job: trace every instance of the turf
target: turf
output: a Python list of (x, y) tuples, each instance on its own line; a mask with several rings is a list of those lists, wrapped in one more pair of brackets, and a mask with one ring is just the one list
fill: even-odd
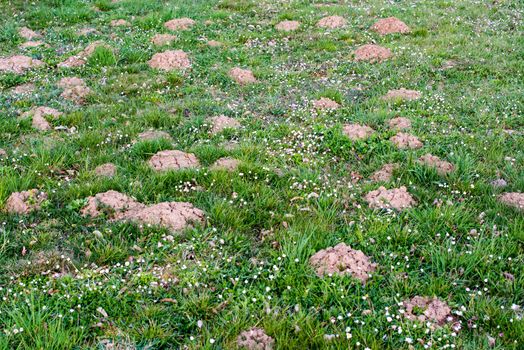
[[(236, 349), (238, 334), (256, 325), (274, 339), (274, 349), (524, 349), (524, 213), (499, 202), (501, 192), (524, 192), (524, 7), (519, 0), (483, 1), (324, 1), (96, 0), (1, 1), (0, 6), (0, 59), (22, 53), (46, 64), (20, 74), (0, 72), (0, 147), (8, 154), (0, 159), (0, 349)], [(162, 228), (81, 216), (87, 197), (109, 190), (125, 193), (148, 205), (170, 200), (189, 202), (206, 213), (205, 223), (174, 233)], [(365, 284), (347, 275), (318, 277), (308, 262), (313, 253), (342, 242), (365, 253), (378, 267)], [(405, 318), (401, 302), (417, 295), (440, 298), (452, 308), (454, 321), (437, 328)], [(403, 211), (370, 209), (363, 197), (381, 185), (390, 188), (405, 186), (418, 204)], [(146, 163), (154, 153), (170, 148), (194, 153), (201, 164), (199, 168), (155, 173)], [(6, 212), (6, 200), (12, 193), (34, 188), (47, 192), (48, 198), (41, 209), (24, 216)], [(386, 123), (396, 115), (411, 119), (411, 132), (423, 142), (422, 149), (398, 149), (388, 140), (395, 134)], [(156, 52), (184, 50), (192, 62), (189, 70), (166, 72), (149, 68), (147, 63)], [(72, 76), (83, 78), (91, 92), (82, 106), (60, 98), (59, 79)], [(64, 114), (50, 121), (51, 131), (38, 131), (20, 114), (38, 106), (54, 107)], [(374, 42), (391, 50), (393, 57), (380, 63), (354, 62), (352, 54), (357, 47)], [(368, 29), (377, 19), (395, 16), (410, 26), (411, 33), (382, 36)], [(56, 65), (98, 39), (108, 45), (96, 49), (83, 66), (66, 70)], [(454, 171), (444, 176), (416, 161), (428, 152), (454, 164)], [(239, 121), (243, 127), (211, 135), (209, 118), (223, 114)], [(373, 136), (353, 142), (341, 132), (346, 123), (359, 123), (375, 129)], [(380, 96), (400, 87), (421, 91), (422, 97), (415, 101), (384, 101)], [(401, 164), (389, 182), (377, 184), (367, 179), (385, 163)], [(234, 66), (252, 70), (257, 82), (246, 85), (236, 84), (227, 74)], [(23, 26), (39, 32), (46, 46), (19, 48), (26, 41), (18, 33)], [(330, 30), (314, 26), (320, 18), (337, 14), (347, 19), (346, 27)], [(163, 26), (167, 20), (184, 17), (196, 20), (191, 30), (171, 32)], [(215, 160), (228, 156), (242, 162), (233, 172), (210, 169)], [(166, 131), (173, 140), (140, 141), (137, 134), (150, 129)], [(316, 111), (311, 103), (322, 96), (341, 104), (335, 111)], [(118, 172), (110, 179), (95, 175), (94, 168), (108, 162), (115, 163)], [(173, 33), (177, 38), (165, 47), (154, 46), (149, 40), (157, 33)], [(299, 20), (299, 30), (288, 33), (274, 30), (281, 20)], [(35, 84), (35, 92), (16, 96), (12, 88), (25, 83)], [(508, 183), (505, 188), (493, 187), (491, 182), (501, 177)], [(131, 25), (112, 27), (110, 22), (121, 18)], [(87, 36), (77, 34), (83, 27), (96, 30)], [(207, 40), (220, 41), (222, 46), (210, 47)]]

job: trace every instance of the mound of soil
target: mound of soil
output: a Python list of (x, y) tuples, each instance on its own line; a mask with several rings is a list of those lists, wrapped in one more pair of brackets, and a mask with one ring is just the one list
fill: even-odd
[(130, 26), (130, 23), (127, 21), (123, 19), (119, 19), (115, 20), (112, 20), (110, 23), (110, 24), (112, 27), (125, 26)]
[(167, 228), (174, 232), (184, 229), (194, 222), (203, 222), (205, 218), (204, 212), (199, 209), (195, 208), (192, 204), (184, 202), (164, 202), (148, 206), (138, 202), (132, 198), (124, 194), (111, 190), (88, 198), (88, 204), (82, 209), (81, 214), (85, 216), (96, 217), (105, 212), (112, 220), (131, 221), (147, 225), (156, 225)]
[(382, 186), (380, 186), (379, 189), (369, 192), (365, 197), (365, 199), (368, 203), (370, 208), (379, 209), (389, 209), (391, 208), (399, 210), (412, 207), (412, 206), (416, 205), (416, 202), (407, 190), (405, 186), (398, 188), (391, 189), (389, 190)]
[(86, 60), (77, 56), (71, 56), (65, 60), (59, 63), (58, 63), (57, 67), (62, 68), (70, 68), (79, 67), (84, 65), (88, 62)]
[(225, 157), (218, 159), (211, 167), (212, 170), (223, 170), (232, 171), (236, 170), (240, 163), (241, 162), (236, 159), (229, 157)]
[(367, 44), (362, 46), (355, 50), (354, 55), (355, 61), (366, 61), (372, 63), (382, 62), (383, 61), (390, 58), (392, 55), (391, 51), (387, 48), (382, 47), (378, 45), (371, 44)]
[(12, 91), (13, 93), (19, 95), (23, 95), (31, 93), (35, 91), (36, 89), (35, 85), (32, 83), (27, 83), (16, 86)]
[(21, 74), (27, 70), (36, 67), (42, 66), (45, 63), (36, 59), (32, 59), (31, 57), (20, 55), (17, 55), (6, 58), (0, 58), (0, 72), (5, 72), (12, 73)]
[(346, 19), (340, 16), (329, 16), (321, 19), (316, 23), (317, 27), (322, 28), (326, 28), (333, 29), (342, 27), (346, 25), (347, 23)]
[(321, 277), (326, 274), (331, 275), (349, 275), (360, 280), (361, 282), (365, 283), (369, 277), (369, 274), (375, 271), (377, 265), (371, 262), (368, 256), (365, 255), (362, 251), (353, 249), (344, 243), (340, 243), (334, 247), (328, 247), (327, 249), (323, 249), (314, 254), (309, 260), (310, 264), (315, 270), (318, 276)]
[(165, 23), (164, 25), (167, 29), (175, 31), (178, 30), (187, 30), (191, 28), (195, 23), (195, 21), (189, 18), (181, 18), (177, 19), (173, 19)]
[(325, 97), (321, 97), (320, 99), (313, 101), (313, 107), (316, 109), (323, 109), (334, 110), (339, 108), (340, 106), (337, 102)]
[(0, 158), (7, 158), (8, 156), (7, 152), (3, 149), (0, 149)]
[(223, 45), (222, 42), (221, 42), (214, 40), (209, 40), (208, 42), (207, 40), (207, 45), (211, 47), (219, 47)]
[(149, 164), (154, 170), (159, 171), (176, 170), (188, 168), (195, 168), (199, 166), (199, 162), (195, 155), (191, 153), (186, 153), (182, 151), (176, 150), (164, 150), (166, 151), (161, 151), (152, 156), (150, 160), (149, 159)]
[(397, 117), (389, 120), (388, 124), (390, 129), (397, 130), (402, 130), (411, 128), (411, 120), (403, 117)]
[(31, 190), (19, 192), (15, 192), (10, 195), (6, 202), (6, 209), (8, 213), (15, 214), (27, 214), (35, 210), (40, 209), (43, 202), (48, 198), (46, 193), (35, 189), (31, 189)]
[(451, 315), (451, 308), (444, 302), (437, 298), (432, 298), (416, 296), (403, 302), (405, 309), (404, 317), (412, 321), (429, 322), (435, 325), (441, 325), (452, 322), (453, 318)]
[(300, 25), (300, 22), (296, 21), (284, 20), (286, 21), (282, 21), (276, 25), (275, 24), (275, 29), (279, 31), (290, 32), (290, 31), (294, 31), (298, 29)]
[(421, 157), (420, 157), (418, 161), (419, 163), (435, 169), (441, 175), (445, 175), (455, 170), (455, 166), (451, 163), (446, 161), (441, 160), (439, 157), (429, 154), (427, 154)]
[(81, 78), (73, 77), (69, 78), (62, 78), (57, 85), (59, 87), (64, 89), (60, 96), (65, 99), (73, 102), (77, 104), (81, 104), (85, 103), (85, 99), (87, 95), (91, 92), (89, 88)]
[(194, 207), (191, 203), (183, 202), (163, 202), (158, 204), (152, 205), (139, 210), (129, 211), (124, 215), (124, 219), (147, 225), (152, 225), (165, 227), (174, 232), (179, 231), (187, 227), (192, 223), (197, 223), (204, 222), (205, 216), (204, 212)]
[(116, 173), (117, 169), (115, 165), (112, 163), (106, 163), (96, 167), (94, 171), (97, 176), (106, 177), (113, 177)]
[(210, 133), (214, 135), (215, 134), (219, 133), (226, 129), (236, 129), (240, 127), (241, 125), (236, 119), (222, 115), (210, 118), (211, 126), (211, 128)]
[(22, 43), (19, 47), (22, 49), (29, 48), (33, 48), (41, 46), (44, 46), (49, 47), (43, 41), (28, 41), (24, 43)]
[(142, 141), (152, 141), (161, 139), (165, 139), (171, 141), (172, 139), (170, 134), (164, 131), (154, 130), (150, 130), (142, 132), (138, 135), (138, 139)]
[(374, 173), (373, 174), (370, 178), (372, 181), (377, 182), (389, 182), (393, 176), (393, 172), (400, 167), (398, 163), (387, 163), (379, 170)]
[(157, 53), (152, 56), (151, 60), (148, 61), (149, 66), (152, 68), (168, 71), (185, 69), (190, 68), (191, 64), (187, 54), (181, 50), (170, 50), (161, 53)]
[(521, 210), (524, 210), (524, 193), (516, 192), (508, 192), (499, 196), (499, 201), (509, 206), (511, 206)]
[(61, 112), (53, 108), (42, 106), (34, 108), (27, 112), (22, 115), (23, 118), (28, 117), (32, 117), (32, 126), (38, 130), (45, 131), (51, 129), (51, 126), (44, 116), (48, 116), (57, 117), (63, 114)]
[(31, 40), (39, 38), (41, 38), (41, 35), (38, 33), (26, 27), (21, 27), (18, 32), (19, 36), (27, 40)]
[(80, 211), (83, 216), (97, 217), (105, 213), (111, 218), (122, 219), (127, 211), (133, 211), (142, 209), (146, 206), (126, 195), (116, 191), (111, 190), (87, 198), (87, 205)]
[(405, 34), (410, 32), (410, 28), (402, 21), (394, 17), (388, 17), (390, 18), (381, 19), (371, 26), (370, 29), (382, 35), (392, 34), (396, 33)]
[(266, 334), (264, 330), (259, 328), (254, 327), (246, 331), (241, 332), (237, 339), (237, 345), (240, 349), (255, 350), (272, 350), (274, 346), (274, 339)]
[(384, 100), (403, 100), (410, 101), (419, 99), (422, 95), (419, 91), (404, 89), (406, 88), (400, 88), (400, 89), (388, 91), (382, 98)]
[(394, 136), (389, 140), (398, 148), (401, 149), (416, 149), (420, 148), (424, 145), (423, 144), (418, 138), (413, 135), (401, 132)]
[(151, 42), (155, 45), (159, 46), (168, 45), (175, 41), (177, 37), (175, 35), (169, 34), (156, 34), (151, 40)]
[(357, 124), (345, 124), (343, 127), (343, 134), (347, 136), (349, 138), (354, 141), (368, 138), (369, 137), (374, 133), (374, 130), (370, 127), (365, 125)]
[(254, 83), (257, 81), (253, 74), (251, 70), (239, 68), (240, 67), (237, 67), (233, 68), (229, 71), (229, 75), (233, 80), (239, 84), (243, 85), (247, 84)]

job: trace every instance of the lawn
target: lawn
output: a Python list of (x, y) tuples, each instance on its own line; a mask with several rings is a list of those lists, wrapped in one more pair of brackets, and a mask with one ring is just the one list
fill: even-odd
[(0, 6), (0, 349), (377, 349), (524, 349), (524, 4), (519, 0), (350, 1), (260, 0), (4, 0)]

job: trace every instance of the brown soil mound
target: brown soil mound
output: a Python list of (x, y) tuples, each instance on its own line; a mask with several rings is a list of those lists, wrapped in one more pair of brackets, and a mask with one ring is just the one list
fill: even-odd
[(112, 163), (106, 163), (96, 167), (94, 171), (96, 175), (104, 177), (113, 177), (116, 173), (117, 169), (115, 165)]
[(18, 32), (20, 36), (21, 37), (27, 40), (31, 40), (36, 39), (41, 37), (41, 35), (34, 31), (26, 27), (21, 27)]
[(393, 172), (397, 169), (399, 168), (399, 164), (395, 163), (387, 163), (379, 170), (374, 173), (373, 174), (370, 179), (375, 182), (386, 182), (390, 181), (393, 176)]
[(229, 157), (219, 158), (212, 166), (211, 169), (216, 170), (223, 170), (232, 171), (236, 170), (240, 163), (241, 162), (236, 159)]
[(386, 93), (387, 94), (382, 97), (383, 100), (408, 100), (406, 101), (416, 100), (420, 98), (422, 94), (418, 91), (405, 89), (406, 88), (401, 88), (397, 90), (391, 90)]
[(62, 78), (57, 85), (59, 87), (64, 89), (60, 96), (65, 99), (73, 102), (77, 104), (81, 104), (85, 103), (85, 98), (90, 92), (89, 88), (81, 78), (73, 77), (68, 78)]
[(346, 19), (340, 16), (329, 16), (321, 19), (317, 22), (317, 27), (333, 29), (342, 27), (346, 25), (347, 23)]
[(216, 134), (221, 132), (226, 129), (236, 129), (240, 127), (241, 125), (236, 119), (232, 118), (222, 115), (210, 118), (211, 125), (212, 125), (210, 132), (212, 134)]
[(211, 47), (219, 47), (223, 45), (223, 43), (215, 40), (209, 40), (208, 42), (207, 40), (207, 45)]
[(49, 107), (41, 106), (42, 107), (37, 107), (27, 112), (22, 115), (23, 118), (32, 116), (32, 126), (37, 129), (42, 131), (49, 130), (51, 126), (44, 116), (48, 116), (57, 117), (63, 114), (61, 112), (55, 109)]
[(368, 138), (370, 136), (374, 133), (373, 129), (367, 126), (359, 124), (345, 124), (343, 127), (343, 134), (347, 136), (349, 138), (354, 141)]
[(185, 69), (190, 68), (191, 64), (187, 54), (181, 50), (171, 50), (160, 53), (157, 53), (152, 56), (151, 60), (148, 61), (149, 66), (152, 68), (158, 69), (166, 71)]
[(499, 198), (500, 202), (501, 202), (507, 205), (512, 206), (518, 209), (523, 210), (524, 210), (524, 193), (516, 192), (509, 192), (502, 194)]
[(7, 158), (8, 156), (7, 152), (3, 149), (0, 149), (0, 158)]
[(441, 160), (439, 157), (429, 154), (427, 154), (419, 158), (418, 162), (425, 165), (429, 167), (435, 168), (437, 172), (441, 175), (445, 175), (455, 170), (455, 166), (451, 163), (446, 161)]
[(187, 30), (191, 28), (195, 23), (195, 21), (189, 18), (180, 18), (178, 19), (173, 19), (165, 23), (164, 25), (167, 29), (172, 30)]
[(137, 222), (142, 224), (151, 225), (156, 225), (165, 227), (175, 232), (180, 230), (188, 226), (194, 222), (203, 222), (205, 217), (204, 212), (194, 207), (192, 204), (184, 202), (164, 202), (148, 206), (138, 202), (124, 194), (111, 190), (88, 198), (88, 203), (81, 211), (82, 215), (94, 217), (100, 216), (104, 212), (108, 214), (111, 219), (116, 220)]
[(298, 29), (300, 25), (300, 22), (296, 21), (292, 21), (286, 20), (275, 25), (275, 29), (279, 31), (286, 31), (284, 32), (294, 31)]
[(392, 143), (400, 149), (417, 149), (422, 147), (423, 143), (416, 137), (410, 134), (399, 132), (398, 134), (394, 136), (390, 139)]
[(354, 53), (355, 61), (366, 61), (372, 63), (381, 62), (391, 57), (393, 55), (389, 49), (382, 47), (378, 45), (370, 44), (366, 44), (356, 49)]
[(59, 63), (58, 63), (57, 67), (62, 68), (70, 68), (79, 67), (84, 65), (88, 62), (86, 60), (77, 56), (71, 56), (65, 60)]
[(186, 153), (182, 151), (176, 150), (166, 150), (158, 152), (149, 160), (149, 164), (153, 169), (157, 171), (176, 170), (188, 168), (194, 168), (199, 166), (199, 162), (195, 155), (191, 153)]
[(391, 208), (399, 210), (412, 207), (412, 206), (416, 205), (416, 202), (404, 186), (397, 188), (391, 189), (389, 190), (382, 186), (380, 186), (379, 189), (369, 192), (365, 197), (365, 199), (368, 203), (370, 208), (386, 209)]
[(266, 334), (264, 330), (259, 328), (254, 327), (246, 331), (244, 331), (238, 336), (237, 341), (237, 345), (240, 349), (255, 350), (272, 350), (274, 346), (274, 339)]
[(388, 17), (390, 18), (381, 19), (377, 21), (374, 25), (372, 25), (370, 29), (380, 34), (380, 35), (384, 35), (396, 33), (405, 34), (410, 32), (410, 28), (406, 24), (400, 20), (394, 17)]
[(371, 263), (369, 257), (365, 255), (362, 251), (353, 249), (344, 243), (340, 243), (334, 247), (330, 247), (319, 251), (310, 258), (310, 263), (316, 271), (317, 275), (321, 277), (326, 274), (331, 275), (335, 274), (342, 275), (349, 275), (365, 283), (369, 277), (369, 274), (375, 271), (377, 264)]
[(411, 299), (404, 301), (403, 303), (406, 309), (404, 315), (408, 319), (412, 321), (430, 322), (436, 325), (441, 325), (453, 321), (453, 317), (451, 315), (451, 308), (444, 302), (437, 298), (432, 298), (416, 296)]
[(80, 211), (83, 216), (99, 217), (104, 212), (114, 219), (121, 219), (127, 211), (132, 211), (141, 209), (145, 207), (144, 205), (136, 201), (132, 198), (117, 191), (111, 190), (87, 198), (87, 205)]
[(165, 227), (174, 232), (179, 231), (187, 227), (192, 223), (204, 222), (205, 215), (203, 211), (194, 207), (191, 203), (183, 202), (165, 202), (152, 205), (139, 210), (129, 211), (124, 215), (124, 219), (137, 222), (148, 225), (152, 225)]
[(129, 22), (123, 19), (120, 19), (116, 20), (112, 20), (110, 23), (110, 24), (112, 27), (123, 26), (129, 26), (130, 24)]
[(411, 120), (403, 117), (397, 117), (390, 120), (389, 120), (388, 124), (390, 128), (391, 129), (402, 130), (411, 128)]
[(20, 55), (16, 55), (6, 58), (0, 58), (0, 72), (8, 72), (13, 73), (20, 74), (27, 70), (31, 68), (40, 66), (44, 64), (41, 60), (33, 59), (31, 57)]
[(170, 140), (172, 139), (170, 134), (164, 131), (153, 130), (149, 130), (143, 132), (138, 135), (138, 138), (143, 141), (152, 141), (162, 139)]
[(321, 97), (320, 99), (313, 101), (313, 107), (316, 109), (329, 109), (331, 110), (338, 109), (340, 106), (337, 102), (325, 97)]
[(175, 41), (177, 37), (175, 35), (169, 34), (156, 34), (151, 40), (151, 42), (155, 45), (159, 46), (168, 45)]
[(48, 198), (46, 193), (36, 189), (32, 189), (27, 191), (17, 192), (12, 193), (6, 202), (6, 208), (7, 212), (14, 214), (27, 214), (35, 210), (39, 209), (44, 201)]
[(229, 71), (229, 75), (233, 80), (242, 85), (247, 84), (254, 83), (257, 81), (253, 74), (251, 70), (243, 69), (236, 67)]
[(45, 47), (49, 46), (47, 45), (42, 41), (28, 41), (26, 42), (21, 44), (19, 47), (23, 49), (28, 48), (33, 48), (41, 46), (47, 46)]
[(15, 87), (12, 91), (15, 94), (22, 95), (31, 93), (35, 91), (36, 89), (35, 85), (31, 83), (25, 83), (27, 84), (22, 84)]
[(79, 57), (84, 58), (91, 56), (98, 47), (104, 47), (110, 50), (113, 48), (104, 42), (99, 40), (93, 42), (86, 46), (86, 48), (78, 54)]

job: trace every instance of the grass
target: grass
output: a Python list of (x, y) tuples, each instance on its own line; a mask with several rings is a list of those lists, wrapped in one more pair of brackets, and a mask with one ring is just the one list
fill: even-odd
[[(0, 158), (0, 349), (234, 349), (241, 331), (257, 326), (274, 339), (276, 349), (522, 349), (524, 345), (524, 213), (500, 203), (496, 197), (503, 192), (524, 192), (524, 148), (523, 9), (519, 1), (347, 2), (298, 1), (230, 1), (48, 0), (29, 3), (18, 0), (0, 3), (0, 58), (24, 53), (47, 64), (22, 74), (0, 73), (0, 146), (8, 155)], [(79, 215), (87, 197), (111, 189), (125, 193), (148, 205), (168, 200), (189, 202), (206, 213), (206, 223), (175, 234), (161, 227), (148, 227)], [(379, 267), (365, 285), (348, 275), (319, 278), (308, 262), (313, 253), (342, 242), (365, 253)], [(385, 163), (401, 164), (386, 188), (405, 186), (419, 204), (403, 212), (371, 210), (363, 197), (380, 185), (366, 180)], [(440, 298), (451, 306), (459, 332), (450, 323), (436, 329), (404, 318), (399, 303), (417, 295)], [(157, 151), (174, 148), (195, 154), (202, 165), (196, 169), (155, 173), (146, 162)], [(4, 210), (10, 193), (33, 188), (44, 190), (49, 198), (41, 209), (28, 215), (11, 215)], [(412, 120), (412, 133), (425, 143), (419, 150), (399, 150), (391, 144), (387, 121), (397, 115)], [(193, 68), (185, 72), (163, 72), (147, 67), (152, 54), (170, 49), (187, 51)], [(50, 131), (39, 132), (18, 115), (37, 106), (50, 106), (63, 112)], [(81, 107), (60, 98), (59, 79), (74, 76), (84, 79), (92, 92)], [(372, 42), (391, 49), (394, 57), (378, 65), (351, 60), (355, 47)], [(176, 41), (162, 48), (149, 43), (153, 34), (168, 33), (164, 21), (188, 16), (197, 22), (191, 30), (175, 32)], [(411, 26), (411, 34), (380, 36), (368, 29), (378, 18), (396, 16)], [(56, 65), (98, 39), (108, 45), (98, 47), (81, 68), (60, 69)], [(455, 171), (445, 176), (417, 163), (417, 159), (428, 152), (455, 164)], [(210, 136), (208, 117), (223, 114), (236, 119), (243, 127)], [(418, 101), (388, 103), (380, 98), (389, 90), (403, 87), (423, 92)], [(362, 123), (375, 129), (373, 137), (355, 142), (342, 135), (345, 123)], [(18, 30), (25, 26), (41, 33), (46, 46), (21, 50)], [(253, 70), (258, 82), (243, 87), (230, 79), (227, 72), (234, 66)], [(341, 15), (349, 21), (346, 27), (334, 30), (317, 29), (315, 22), (327, 15)], [(242, 161), (234, 172), (211, 170), (212, 163), (226, 155)], [(312, 101), (321, 97), (333, 99), (342, 107), (332, 112), (312, 111)], [(137, 134), (150, 129), (167, 131), (173, 140), (137, 141)], [(95, 176), (94, 167), (109, 162), (116, 164), (117, 173), (112, 179)], [(300, 29), (291, 33), (277, 32), (273, 25), (285, 19), (301, 21)], [(11, 89), (25, 83), (35, 84), (35, 92), (17, 96)], [(505, 189), (494, 188), (489, 182), (500, 177), (508, 181)], [(110, 27), (111, 20), (126, 19), (131, 26)], [(77, 35), (80, 28), (94, 28), (92, 35)], [(364, 179), (351, 184), (351, 172), (359, 173)], [(219, 40), (223, 46), (209, 47), (206, 40)], [(61, 126), (75, 129), (70, 133), (52, 129)]]

